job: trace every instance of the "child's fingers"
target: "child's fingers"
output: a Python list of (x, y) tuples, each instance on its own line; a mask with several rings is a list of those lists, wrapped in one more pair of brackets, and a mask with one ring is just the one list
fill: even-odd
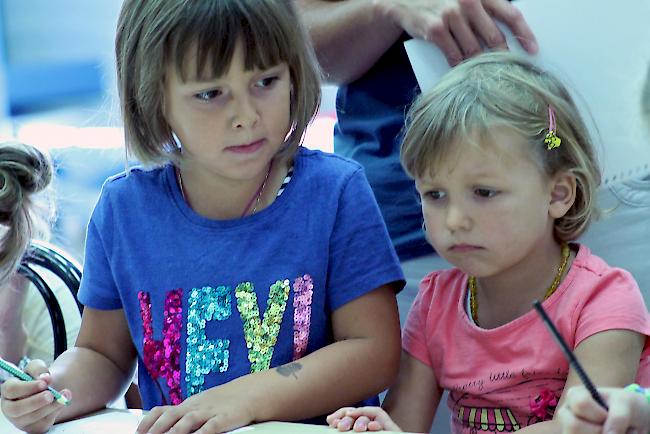
[(328, 422), (328, 425), (333, 428), (336, 428), (338, 425), (341, 419), (338, 418), (334, 418)]
[(149, 433), (151, 428), (162, 415), (167, 407), (153, 407), (148, 413), (142, 420), (139, 424), (136, 431), (137, 434)]
[(353, 428), (354, 432), (366, 432), (368, 429), (368, 425), (370, 421), (370, 419), (366, 416), (359, 416), (354, 423)]
[(599, 424), (595, 424), (586, 420), (580, 419), (564, 407), (560, 411), (558, 418), (561, 422), (564, 434), (599, 434), (603, 433), (603, 426)]
[(3, 400), (7, 400), (12, 401), (27, 398), (47, 389), (47, 383), (41, 380), (27, 381), (23, 381), (15, 378), (11, 378), (2, 384), (0, 391), (0, 396), (2, 396)]
[(345, 416), (351, 417), (355, 419), (361, 416), (366, 416), (373, 420), (379, 416), (387, 413), (379, 407), (368, 406), (364, 407), (352, 408), (346, 411)]
[(242, 422), (235, 419), (232, 414), (228, 415), (220, 415), (210, 418), (207, 422), (203, 424), (201, 428), (196, 431), (195, 430), (195, 434), (210, 434), (218, 432), (229, 432), (238, 428), (242, 426)]
[[(183, 407), (179, 406), (167, 406), (163, 407), (155, 407), (159, 410), (155, 418), (146, 430), (139, 426), (137, 432), (141, 433), (156, 434), (161, 434), (166, 433), (172, 429), (181, 418), (185, 415)], [(144, 422), (144, 419), (140, 425), (142, 426)], [(176, 432), (175, 428), (173, 432)]]
[(339, 421), (344, 417), (347, 412), (355, 408), (353, 407), (343, 407), (331, 414), (326, 417), (326, 420), (329, 426), (334, 427), (336, 427)]
[(365, 406), (361, 407), (351, 407), (347, 408), (346, 414), (362, 414), (375, 413), (379, 411), (382, 411), (381, 407), (373, 406)]
[(54, 402), (54, 396), (48, 391), (41, 391), (41, 392), (33, 395), (26, 398), (13, 400), (3, 399), (2, 402), (2, 410), (5, 415), (10, 418), (20, 418), (38, 411), (39, 410), (50, 405)]
[[(573, 387), (568, 391), (567, 396), (566, 405), (571, 412), (578, 418), (596, 424), (600, 424), (604, 423), (607, 417), (608, 413), (594, 401), (587, 389), (581, 386), (579, 387)], [(603, 396), (607, 398), (605, 391), (602, 391)]]
[(32, 430), (27, 429), (27, 427), (34, 426), (40, 426), (48, 428), (53, 424), (56, 414), (62, 409), (62, 405), (56, 402), (53, 402), (45, 406), (39, 408), (34, 411), (19, 417), (12, 419), (12, 423), (19, 427), (24, 427), (25, 431), (32, 432)]
[(335, 428), (342, 432), (346, 431), (350, 431), (352, 429), (355, 419), (352, 419), (354, 418), (348, 416), (344, 416), (339, 422)]
[(332, 419), (327, 419), (327, 425), (331, 428), (336, 428), (338, 425), (339, 427), (339, 422), (342, 420), (338, 418), (334, 418)]
[[(210, 419), (210, 415), (205, 412), (191, 411), (182, 416), (173, 426), (170, 430), (175, 434), (179, 434), (194, 433), (205, 425), (206, 421)], [(222, 432), (227, 430), (221, 429), (217, 423), (214, 430), (208, 432)], [(218, 422), (218, 418), (214, 416), (215, 422)]]
[(367, 417), (370, 421), (368, 425), (372, 424), (372, 430), (369, 426), (368, 430), (373, 431), (383, 430), (394, 431), (401, 431), (400, 427), (396, 424), (395, 424), (386, 411), (379, 407), (367, 406), (369, 407), (363, 407), (352, 409), (345, 414), (353, 419), (357, 419), (361, 417)]
[(51, 376), (49, 375), (49, 371), (47, 366), (44, 361), (36, 359), (29, 361), (24, 371), (28, 374), (35, 379), (42, 379), (50, 384), (51, 380)]
[(364, 432), (370, 430), (368, 425), (373, 424), (374, 431), (384, 429), (382, 420), (376, 421), (374, 420), (388, 415), (379, 407), (347, 407), (338, 410), (327, 417), (328, 425), (341, 431), (348, 431), (353, 430), (357, 432)]
[[(650, 428), (650, 419), (647, 415), (647, 402), (644, 396), (638, 393), (621, 390), (614, 391), (609, 401), (609, 409), (606, 421), (603, 426), (603, 432), (610, 433), (629, 433), (635, 430), (640, 433), (647, 433)], [(603, 393), (604, 397), (607, 394)]]
[(47, 417), (31, 425), (22, 428), (22, 430), (28, 433), (34, 434), (41, 433), (47, 433), (53, 425), (56, 417), (56, 412)]

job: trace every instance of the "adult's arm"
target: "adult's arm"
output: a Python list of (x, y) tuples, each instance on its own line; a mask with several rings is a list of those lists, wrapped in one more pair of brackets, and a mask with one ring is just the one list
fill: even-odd
[(519, 10), (506, 0), (346, 0), (336, 1), (314, 0), (297, 0), (302, 17), (310, 33), (319, 61), (328, 81), (338, 84), (346, 84), (366, 73), (404, 31), (414, 38), (427, 40), (438, 45), (444, 52), (451, 66), (482, 51), (481, 43), (491, 48), (506, 47), (505, 39), (495, 23), (495, 19), (501, 21), (510, 28), (526, 50), (533, 53), (537, 50), (535, 38)]
[(342, 1), (298, 0), (302, 17), (310, 33), (318, 59), (325, 74), (326, 81), (338, 84), (344, 84), (352, 81), (365, 73), (401, 35), (402, 29), (388, 16), (380, 14), (376, 2), (372, 0), (348, 0)]

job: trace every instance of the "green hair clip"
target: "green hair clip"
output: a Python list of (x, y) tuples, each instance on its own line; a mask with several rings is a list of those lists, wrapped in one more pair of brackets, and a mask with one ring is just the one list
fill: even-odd
[(545, 137), (544, 142), (547, 146), (547, 149), (550, 150), (557, 148), (561, 145), (561, 139), (557, 136), (556, 131), (556, 127), (555, 116), (553, 108), (549, 105), (548, 109), (549, 117), (549, 130)]

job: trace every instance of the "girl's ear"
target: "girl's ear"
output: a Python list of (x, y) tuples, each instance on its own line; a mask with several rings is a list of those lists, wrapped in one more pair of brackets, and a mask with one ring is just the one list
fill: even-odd
[(555, 219), (563, 217), (567, 213), (574, 203), (576, 199), (576, 195), (577, 183), (575, 175), (567, 171), (556, 174), (552, 179), (550, 204), (549, 209), (549, 215)]

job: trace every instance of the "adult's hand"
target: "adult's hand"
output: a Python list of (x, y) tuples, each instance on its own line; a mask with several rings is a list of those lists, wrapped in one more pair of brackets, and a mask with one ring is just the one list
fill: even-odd
[(375, 5), (381, 13), (392, 19), (394, 23), (415, 38), (426, 40), (439, 46), (444, 53), (450, 65), (454, 65), (483, 51), (483, 46), (492, 49), (507, 49), (505, 37), (496, 25), (496, 20), (503, 22), (520, 42), (525, 50), (533, 54), (538, 50), (535, 37), (519, 10), (508, 1), (504, 0), (375, 0)]

